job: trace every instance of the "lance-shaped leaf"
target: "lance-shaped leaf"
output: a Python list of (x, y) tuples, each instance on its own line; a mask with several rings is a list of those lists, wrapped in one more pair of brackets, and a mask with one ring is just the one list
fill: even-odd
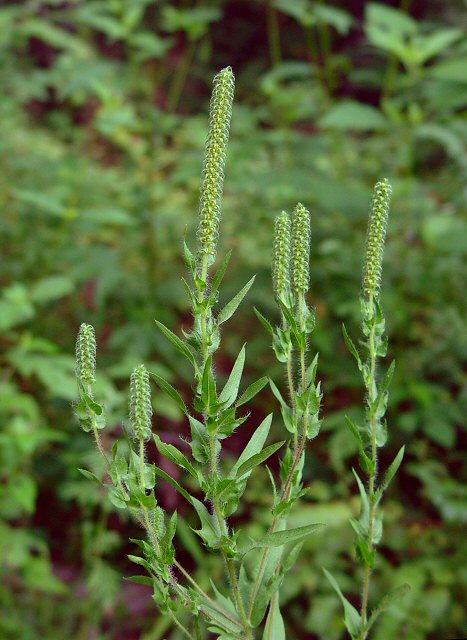
[(242, 394), (236, 404), (237, 408), (250, 401), (254, 397), (267, 385), (268, 381), (268, 377), (264, 376), (247, 387), (247, 388)]
[(243, 463), (241, 464), (236, 473), (236, 477), (240, 479), (250, 473), (255, 466), (257, 466), (266, 460), (278, 450), (278, 449), (282, 447), (285, 441), (281, 441), (265, 448), (261, 451), (251, 457)]
[(190, 361), (196, 372), (197, 366), (195, 358), (193, 354), (187, 345), (174, 333), (164, 325), (157, 320), (155, 320), (156, 324), (161, 331), (173, 345), (186, 359)]
[(360, 615), (353, 605), (344, 596), (337, 582), (330, 572), (323, 568), (323, 570), (328, 580), (338, 595), (344, 607), (344, 612), (345, 616), (344, 621), (346, 627), (353, 640), (354, 639), (360, 638), (362, 624)]
[(271, 324), (259, 311), (256, 307), (254, 307), (254, 311), (256, 315), (266, 330), (272, 335), (274, 334), (274, 330), (272, 325)]
[(232, 250), (229, 250), (222, 260), (220, 265), (212, 280), (211, 285), (211, 292), (217, 291), (222, 281), (224, 276), (232, 254)]
[(384, 476), (382, 481), (375, 494), (375, 500), (377, 504), (388, 487), (393, 478), (397, 472), (403, 459), (405, 451), (405, 446), (402, 446), (395, 458), (391, 464), (388, 468)]
[(242, 346), (233, 367), (229, 377), (218, 399), (220, 403), (225, 403), (225, 408), (229, 407), (234, 403), (238, 393), (245, 361), (245, 346)]
[(188, 416), (189, 414), (188, 410), (180, 394), (174, 387), (158, 374), (154, 372), (150, 372), (150, 374), (160, 388), (175, 401), (184, 414)]
[(326, 526), (322, 523), (314, 523), (312, 524), (285, 530), (268, 533), (259, 540), (253, 542), (238, 552), (243, 555), (256, 548), (274, 547), (278, 547), (292, 542), (296, 542), (305, 539), (310, 535), (319, 531), (322, 527)]
[(362, 370), (363, 366), (358, 350), (350, 337), (347, 332), (346, 328), (344, 324), (342, 324), (342, 330), (344, 339), (348, 349), (355, 359), (357, 363), (359, 370)]
[(219, 313), (217, 319), (219, 326), (225, 322), (233, 315), (245, 296), (248, 292), (252, 285), (255, 279), (254, 275), (247, 284), (231, 299)]
[(103, 484), (96, 475), (84, 469), (78, 468), (78, 471), (85, 477), (102, 486), (103, 486)]
[(253, 456), (261, 451), (269, 433), (272, 421), (272, 414), (269, 414), (256, 429), (242, 453), (233, 467), (229, 476), (232, 477), (236, 477), (239, 467)]
[(191, 474), (195, 479), (199, 480), (199, 475), (197, 471), (181, 451), (180, 451), (174, 446), (163, 442), (157, 434), (153, 434), (154, 439), (159, 453), (177, 465), (183, 468)]

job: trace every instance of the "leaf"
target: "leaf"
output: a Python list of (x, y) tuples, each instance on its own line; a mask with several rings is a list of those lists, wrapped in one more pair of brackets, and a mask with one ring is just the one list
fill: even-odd
[(345, 100), (330, 108), (324, 117), (320, 119), (319, 124), (322, 128), (326, 128), (343, 131), (377, 131), (386, 130), (389, 124), (384, 115), (377, 109), (370, 105), (350, 100)]
[(346, 328), (344, 324), (342, 325), (343, 336), (347, 347), (351, 354), (353, 355), (357, 362), (359, 370), (362, 370), (362, 362), (358, 351), (355, 345), (348, 334)]
[(124, 580), (126, 580), (134, 583), (146, 585), (151, 586), (153, 586), (154, 582), (154, 579), (148, 576), (131, 576), (129, 577), (124, 577)]
[(253, 284), (256, 276), (253, 276), (245, 286), (234, 297), (231, 301), (227, 303), (219, 313), (217, 319), (219, 326), (225, 322), (233, 315)]
[(243, 345), (235, 362), (229, 377), (218, 399), (220, 403), (225, 403), (226, 408), (231, 406), (234, 402), (237, 396), (243, 371), (245, 360), (245, 346)]
[(250, 472), (256, 466), (260, 464), (267, 459), (283, 446), (286, 441), (281, 441), (267, 447), (260, 452), (254, 455), (244, 462), (238, 469), (236, 475), (237, 478), (244, 476)]
[(211, 287), (211, 292), (215, 292), (219, 287), (222, 281), (224, 276), (232, 254), (232, 250), (229, 250), (223, 259), (219, 267), (212, 280)]
[(159, 453), (177, 465), (183, 468), (191, 474), (195, 479), (199, 479), (197, 471), (185, 456), (174, 446), (163, 442), (157, 434), (153, 434), (154, 439)]
[(376, 493), (376, 501), (378, 502), (388, 487), (393, 478), (397, 472), (402, 461), (404, 456), (405, 450), (405, 445), (401, 447), (401, 448), (393, 461), (388, 468), (378, 489)]
[(338, 595), (344, 607), (345, 617), (345, 625), (351, 636), (354, 638), (360, 637), (360, 633), (362, 625), (361, 616), (352, 604), (346, 599), (334, 577), (324, 567), (323, 570), (328, 580)]
[(368, 531), (369, 523), (369, 515), (370, 511), (368, 495), (367, 494), (364, 486), (360, 478), (354, 469), (351, 469), (356, 479), (358, 485), (361, 498), (361, 517), (360, 515), (361, 524), (365, 527), (365, 531)]
[(158, 374), (154, 372), (150, 372), (150, 374), (161, 389), (175, 401), (184, 414), (188, 416), (189, 414), (188, 410), (180, 394), (174, 387)]
[(157, 320), (155, 320), (156, 324), (161, 331), (179, 352), (186, 358), (190, 361), (193, 366), (196, 371), (197, 367), (194, 355), (188, 347), (180, 338), (164, 325)]
[(285, 628), (279, 605), (279, 598), (276, 592), (270, 606), (263, 634), (263, 640), (286, 640)]
[(240, 466), (253, 456), (261, 451), (269, 433), (272, 422), (273, 413), (271, 413), (264, 419), (254, 432), (245, 448), (232, 469), (230, 475), (231, 477), (235, 477)]
[(411, 589), (409, 584), (405, 583), (396, 588), (392, 590), (382, 598), (380, 602), (377, 606), (373, 611), (368, 622), (367, 628), (368, 632), (374, 624), (381, 613), (385, 610), (390, 607), (396, 602), (404, 597)]
[(325, 526), (323, 523), (315, 523), (291, 529), (269, 533), (259, 540), (254, 542), (241, 552), (244, 554), (255, 548), (274, 547), (278, 547), (291, 542), (295, 542), (304, 539), (310, 535), (317, 532), (320, 529)]
[(102, 486), (103, 486), (103, 484), (96, 475), (84, 469), (78, 468), (78, 471), (85, 477)]
[(254, 307), (254, 311), (256, 315), (267, 331), (272, 335), (274, 334), (274, 330), (273, 327), (267, 319)]
[(269, 377), (265, 376), (248, 386), (239, 399), (236, 404), (237, 408), (250, 401), (254, 397), (267, 385)]

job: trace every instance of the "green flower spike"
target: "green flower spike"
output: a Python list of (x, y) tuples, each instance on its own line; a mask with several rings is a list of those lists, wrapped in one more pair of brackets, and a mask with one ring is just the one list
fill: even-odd
[(280, 215), (277, 216), (275, 222), (274, 245), (272, 271), (273, 287), (276, 298), (285, 302), (287, 294), (290, 289), (290, 263), (291, 225), (290, 218), (287, 212), (283, 211)]
[(85, 385), (92, 385), (95, 381), (96, 359), (96, 345), (95, 332), (93, 326), (82, 322), (79, 331), (76, 344), (76, 368), (77, 376), (81, 383)]
[(200, 192), (198, 239), (200, 247), (200, 253), (206, 255), (212, 259), (215, 255), (220, 222), (226, 152), (228, 142), (234, 90), (234, 75), (230, 67), (226, 67), (214, 77), (212, 98), (210, 104), (209, 130), (206, 143)]
[(378, 298), (381, 284), (383, 256), (392, 188), (386, 178), (375, 184), (368, 225), (362, 285), (363, 293), (369, 298), (371, 297)]
[(130, 401), (129, 405), (130, 413), (130, 424), (134, 435), (138, 438), (142, 437), (145, 440), (149, 440), (152, 432), (152, 424), (151, 420), (152, 414), (152, 409), (150, 393), (149, 375), (144, 365), (140, 365), (133, 370), (130, 380)]
[(306, 293), (309, 287), (309, 258), (311, 237), (310, 224), (310, 212), (300, 203), (295, 206), (292, 222), (292, 249), (291, 268), (292, 288), (295, 294), (300, 295)]

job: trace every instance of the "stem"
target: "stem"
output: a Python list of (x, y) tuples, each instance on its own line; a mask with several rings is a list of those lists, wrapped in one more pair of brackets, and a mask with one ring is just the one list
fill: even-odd
[[(373, 539), (374, 535), (374, 525), (376, 505), (374, 496), (377, 465), (377, 444), (376, 440), (377, 432), (377, 419), (371, 407), (376, 398), (377, 391), (376, 386), (376, 358), (377, 360), (375, 345), (375, 325), (373, 322), (369, 336), (369, 375), (367, 381), (367, 391), (368, 395), (367, 406), (367, 416), (369, 420), (371, 428), (371, 457), (374, 470), (370, 475), (369, 479), (368, 494), (368, 501), (370, 506), (369, 515), (369, 524), (367, 544), (370, 555), (373, 551), (374, 547)], [(364, 578), (361, 608), (362, 630), (362, 640), (367, 637), (368, 630), (366, 630), (368, 604), (371, 574), (371, 567), (366, 565)], [(370, 314), (373, 316), (374, 312), (373, 296), (370, 296), (369, 303)]]
[[(104, 450), (100, 437), (99, 431), (97, 427), (97, 423), (95, 413), (88, 408), (88, 413), (91, 419), (94, 438), (99, 451), (104, 460), (106, 465), (107, 471), (110, 469), (110, 462)], [(91, 384), (88, 384), (86, 390), (89, 397), (93, 399), (92, 389)]]
[(168, 609), (168, 610), (173, 620), (176, 625), (184, 634), (186, 636), (191, 640), (195, 640), (193, 636), (186, 628), (177, 618), (172, 610)]

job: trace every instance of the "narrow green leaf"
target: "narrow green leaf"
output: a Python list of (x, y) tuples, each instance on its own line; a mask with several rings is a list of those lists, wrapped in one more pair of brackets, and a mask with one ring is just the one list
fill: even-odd
[(232, 469), (230, 476), (235, 477), (240, 466), (254, 455), (260, 452), (268, 436), (272, 422), (273, 413), (271, 413), (264, 419), (254, 432), (245, 448)]
[(156, 324), (161, 331), (179, 352), (183, 355), (188, 359), (196, 370), (197, 368), (195, 358), (193, 354), (186, 344), (174, 333), (164, 325), (157, 320), (155, 320)]
[(85, 477), (102, 486), (103, 484), (96, 475), (84, 469), (78, 468), (78, 471)]
[(165, 380), (158, 374), (154, 372), (150, 372), (150, 374), (161, 389), (175, 401), (184, 414), (188, 416), (189, 414), (188, 410), (181, 396), (177, 390), (169, 383)]
[(233, 315), (253, 284), (256, 276), (253, 276), (249, 281), (234, 297), (231, 301), (227, 303), (224, 307), (219, 313), (217, 319), (219, 326), (225, 322)]
[(278, 531), (266, 534), (261, 540), (255, 541), (248, 547), (247, 552), (254, 548), (277, 547), (291, 542), (295, 542), (301, 540), (318, 531), (325, 526), (323, 523), (314, 523), (312, 524), (303, 526), (292, 529), (287, 529), (282, 531)]
[(185, 239), (183, 243), (184, 251), (184, 255), (186, 264), (192, 273), (194, 273), (196, 269), (196, 262), (194, 254), (191, 251), (186, 243)]
[(196, 470), (186, 457), (174, 446), (163, 442), (157, 434), (153, 434), (154, 439), (159, 453), (177, 465), (183, 468), (191, 474), (194, 478), (199, 479), (199, 476)]
[(250, 401), (254, 397), (267, 385), (269, 377), (265, 376), (248, 386), (246, 390), (242, 394), (236, 404), (237, 408)]
[(148, 576), (131, 576), (129, 577), (124, 577), (124, 580), (139, 584), (147, 585), (152, 587), (154, 583), (154, 579)]
[(362, 624), (360, 615), (353, 605), (345, 598), (337, 582), (330, 572), (323, 568), (323, 570), (328, 580), (338, 595), (344, 607), (345, 619), (345, 625), (351, 636), (354, 638), (360, 637), (360, 633)]
[(280, 441), (280, 442), (270, 445), (241, 464), (237, 471), (236, 476), (239, 479), (251, 472), (254, 467), (257, 466), (263, 462), (276, 452), (276, 451), (282, 447), (285, 441)]
[(360, 478), (354, 469), (352, 469), (354, 475), (356, 479), (358, 485), (361, 498), (361, 516), (360, 518), (361, 522), (365, 527), (366, 531), (368, 530), (369, 522), (369, 514), (370, 510), (368, 496), (366, 492), (365, 488)]
[(256, 315), (267, 331), (272, 335), (274, 334), (274, 330), (273, 327), (269, 321), (254, 307), (254, 311)]
[(213, 292), (217, 291), (222, 281), (224, 276), (232, 254), (232, 250), (229, 250), (223, 259), (219, 267), (212, 280), (211, 287), (211, 291)]
[(359, 370), (362, 370), (362, 362), (358, 351), (355, 345), (350, 337), (347, 332), (346, 328), (344, 324), (342, 326), (343, 336), (347, 347), (350, 352), (354, 357), (357, 362)]
[(226, 408), (231, 406), (234, 402), (237, 396), (243, 371), (245, 360), (245, 346), (243, 345), (235, 362), (229, 377), (218, 399), (222, 403), (226, 403)]
[(376, 498), (377, 502), (380, 500), (383, 494), (389, 486), (393, 478), (397, 472), (403, 459), (405, 451), (405, 446), (402, 446), (395, 458), (388, 468), (378, 489), (376, 493)]
[(378, 396), (375, 409), (375, 413), (377, 413), (381, 402), (387, 402), (387, 392), (393, 376), (395, 368), (395, 361), (392, 361), (384, 377), (378, 392)]

